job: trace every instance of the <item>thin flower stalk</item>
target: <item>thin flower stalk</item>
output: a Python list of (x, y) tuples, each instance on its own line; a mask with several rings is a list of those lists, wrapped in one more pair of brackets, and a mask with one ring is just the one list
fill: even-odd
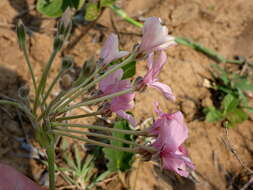
[(56, 118), (56, 121), (61, 121), (70, 120), (77, 119), (81, 118), (94, 116), (101, 115), (101, 112), (97, 111), (99, 112), (88, 113), (88, 114), (75, 115), (71, 116), (63, 117)]
[(74, 133), (79, 134), (83, 134), (87, 136), (90, 136), (102, 138), (110, 140), (113, 140), (127, 144), (135, 146), (139, 146), (141, 147), (143, 146), (135, 143), (135, 142), (123, 139), (124, 138), (119, 138), (114, 136), (101, 134), (99, 133), (90, 132), (77, 130), (68, 129), (64, 129), (57, 127), (59, 128), (55, 128), (51, 131), (53, 132), (57, 131), (59, 132)]
[(62, 107), (57, 109), (56, 107), (56, 112), (63, 113), (65, 113), (66, 112), (74, 109), (77, 108), (84, 106), (86, 106), (98, 103), (99, 102), (101, 102), (105, 100), (111, 99), (111, 98), (119, 96), (133, 92), (135, 90), (132, 88), (130, 88), (122, 91), (107, 95), (108, 96), (99, 97), (101, 98), (96, 98), (92, 100), (87, 101), (82, 103), (80, 103), (67, 107), (64, 109)]
[(52, 127), (66, 127), (79, 128), (92, 129), (106, 131), (115, 132), (120, 133), (133, 135), (140, 136), (147, 136), (150, 135), (146, 132), (148, 131), (141, 131), (127, 130), (112, 128), (100, 126), (94, 125), (89, 125), (77, 124), (73, 124), (69, 123), (67, 124), (65, 123), (53, 122), (51, 123)]
[(91, 144), (92, 144), (103, 147), (108, 148), (109, 148), (121, 151), (133, 153), (138, 153), (138, 149), (134, 148), (130, 148), (117, 146), (109, 144), (104, 143), (97, 141), (82, 137), (80, 137), (76, 136), (61, 132), (55, 131), (52, 133), (60, 136), (70, 137), (70, 138), (85, 142)]
[(33, 85), (35, 90), (35, 94), (37, 89), (36, 81), (32, 65), (30, 61), (29, 54), (28, 56), (28, 51), (26, 45), (24, 45), (24, 49), (23, 50), (24, 56), (30, 72), (31, 74)]
[(51, 91), (52, 91), (53, 88), (56, 84), (60, 78), (65, 72), (65, 70), (61, 70), (57, 75), (53, 81), (52, 82), (45, 95), (42, 101), (41, 105), (45, 104), (46, 101), (49, 96)]
[[(95, 85), (100, 81), (111, 74), (112, 73), (119, 69), (120, 68), (126, 65), (135, 59), (135, 53), (132, 54), (126, 59), (121, 63), (116, 65), (109, 70), (104, 73), (104, 74), (100, 76), (83, 88), (72, 97), (68, 98), (70, 99), (66, 101), (61, 107), (65, 107), (71, 102), (79, 96), (81, 95), (89, 89)], [(55, 110), (54, 107), (55, 109), (57, 105), (55, 106), (54, 106), (53, 110)], [(60, 102), (61, 104), (63, 100), (64, 102), (64, 99)]]
[(73, 95), (79, 91), (83, 87), (87, 84), (97, 75), (100, 70), (100, 67), (98, 67), (92, 75), (91, 75), (79, 85), (73, 88), (68, 91), (61, 93), (56, 97), (54, 98), (50, 104), (51, 105), (55, 105), (53, 106), (57, 107), (64, 102)]
[(50, 57), (48, 62), (43, 71), (41, 79), (37, 90), (35, 99), (33, 112), (36, 113), (37, 108), (40, 101), (40, 96), (43, 95), (47, 79), (51, 66), (58, 52), (58, 49), (54, 49)]

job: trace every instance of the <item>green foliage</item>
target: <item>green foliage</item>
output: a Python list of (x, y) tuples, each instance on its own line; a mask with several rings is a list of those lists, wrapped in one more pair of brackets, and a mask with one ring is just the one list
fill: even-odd
[[(108, 148), (103, 148), (103, 149), (105, 156), (108, 160), (107, 166), (108, 170), (113, 172), (116, 171), (125, 171), (131, 167), (131, 162), (133, 155), (133, 153), (125, 152)], [(115, 121), (114, 128), (121, 129), (129, 130), (129, 125), (127, 121), (125, 120), (121, 120), (116, 122)], [(113, 132), (112, 135), (115, 137), (121, 138), (123, 139), (130, 140), (132, 139), (131, 135), (122, 134)], [(124, 143), (113, 140), (111, 140), (111, 144), (117, 146), (125, 147), (129, 147), (129, 145), (124, 144)]]
[(132, 61), (134, 62), (131, 62), (128, 64), (122, 67), (122, 68), (124, 72), (122, 79), (125, 79), (133, 77), (136, 73), (136, 61)]
[(114, 4), (116, 0), (103, 0), (95, 2), (82, 0), (38, 0), (36, 6), (38, 11), (44, 15), (55, 18), (60, 17), (68, 7), (78, 10), (84, 7), (84, 19), (88, 21), (92, 21), (96, 19), (100, 13), (103, 7), (110, 7)]
[(248, 114), (245, 110), (252, 112), (253, 108), (248, 106), (248, 100), (246, 96), (245, 97), (245, 92), (253, 91), (253, 86), (247, 76), (242, 76), (237, 74), (233, 74), (229, 73), (219, 66), (217, 65), (213, 65), (214, 70), (212, 73), (214, 80), (214, 85), (213, 87), (215, 91), (218, 91), (221, 96), (221, 102), (217, 105), (221, 106), (212, 107), (214, 106), (205, 108), (206, 117), (206, 121), (211, 122), (223, 121), (227, 121), (227, 126), (232, 127), (239, 123), (240, 123), (248, 119)]
[(84, 19), (88, 21), (92, 21), (96, 19), (100, 13), (101, 9), (98, 2), (96, 3), (90, 2), (86, 4), (85, 15), (84, 14)]
[(63, 154), (63, 158), (65, 162), (65, 164), (69, 167), (62, 167), (56, 166), (56, 170), (58, 170), (61, 174), (65, 181), (72, 185), (74, 185), (79, 189), (84, 189), (86, 190), (91, 189), (99, 182), (105, 179), (110, 173), (110, 171), (106, 171), (101, 173), (99, 175), (94, 172), (95, 171), (94, 156), (89, 154), (84, 157), (81, 153), (84, 150), (79, 147), (81, 146), (75, 145), (73, 146), (72, 151), (73, 152), (69, 151), (69, 145), (67, 141), (63, 141), (61, 148), (62, 148)]
[(44, 15), (51, 17), (55, 17), (53, 18), (59, 17), (63, 14), (65, 10), (69, 7), (77, 9), (80, 9), (83, 5), (85, 1), (86, 0), (38, 0), (37, 3), (36, 7), (38, 11)]

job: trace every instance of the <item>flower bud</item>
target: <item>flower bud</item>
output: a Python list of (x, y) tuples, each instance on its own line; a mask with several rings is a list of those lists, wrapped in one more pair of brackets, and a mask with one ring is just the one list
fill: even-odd
[(53, 47), (54, 51), (59, 51), (62, 47), (64, 42), (64, 38), (63, 35), (57, 35), (54, 40), (54, 42)]
[(92, 72), (93, 74), (96, 68), (96, 64), (93, 56), (92, 58), (87, 61), (86, 60), (81, 69), (81, 71), (79, 75), (77, 80), (76, 80), (74, 85), (77, 86), (79, 85), (84, 81), (90, 76), (91, 76)]
[(134, 89), (137, 91), (142, 92), (146, 89), (147, 85), (143, 82), (143, 77), (139, 76), (135, 79), (134, 84)]
[(22, 21), (20, 20), (19, 20), (16, 28), (17, 36), (19, 45), (21, 49), (24, 49), (25, 47), (26, 36), (25, 27)]
[(18, 94), (20, 98), (24, 98), (28, 97), (30, 89), (29, 88), (27, 85), (24, 85), (18, 89)]
[(61, 69), (63, 70), (67, 70), (71, 68), (73, 65), (73, 61), (72, 57), (68, 56), (65, 56), (62, 61)]
[(66, 39), (67, 39), (71, 31), (72, 27), (72, 17), (73, 13), (71, 9), (69, 8), (68, 7), (62, 16), (58, 25), (57, 35), (63, 35), (63, 38)]

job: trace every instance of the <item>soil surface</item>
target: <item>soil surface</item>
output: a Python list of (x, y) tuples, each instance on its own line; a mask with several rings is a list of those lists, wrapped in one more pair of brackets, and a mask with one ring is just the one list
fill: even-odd
[[(211, 104), (211, 94), (203, 84), (204, 80), (211, 77), (208, 70), (214, 61), (203, 55), (185, 46), (178, 45), (167, 50), (168, 62), (160, 76), (161, 81), (169, 85), (177, 97), (176, 103), (172, 103), (164, 99), (159, 92), (150, 89), (136, 97), (136, 105), (133, 111), (137, 121), (141, 123), (148, 118), (156, 118), (153, 108), (154, 97), (164, 111), (169, 112), (181, 110), (184, 114), (189, 127), (190, 135), (186, 143), (191, 158), (196, 166), (196, 170), (191, 175), (189, 179), (179, 177), (172, 173), (163, 171), (152, 163), (139, 161), (135, 163), (132, 170), (125, 174), (112, 176), (110, 181), (104, 184), (101, 188), (117, 190), (126, 188), (140, 190), (207, 190), (240, 189), (248, 182), (250, 177), (245, 167), (253, 168), (253, 120), (248, 120), (234, 128), (229, 129), (227, 134), (221, 123), (210, 124), (204, 121), (201, 112), (201, 107)], [(130, 0), (117, 2), (131, 16), (141, 21), (146, 17), (153, 16), (160, 17), (173, 35), (185, 37), (217, 51), (224, 56), (231, 59), (236, 55), (240, 55), (252, 61), (253, 51), (253, 1), (247, 0), (163, 0)], [(54, 19), (45, 18), (34, 10), (34, 0), (1, 0), (0, 5), (0, 97), (18, 98), (18, 89), (26, 84), (32, 87), (32, 82), (22, 53), (19, 49), (14, 28), (18, 18), (21, 18), (28, 28), (30, 35), (28, 41), (29, 51), (36, 76), (39, 77), (42, 69), (49, 57), (52, 47), (55, 23)], [(111, 31), (119, 35), (121, 48), (130, 50), (133, 45), (140, 40), (141, 30), (123, 21), (109, 10), (105, 10), (95, 25), (78, 25), (71, 37), (69, 45), (57, 58), (53, 66), (52, 72), (48, 80), (50, 82), (59, 69), (60, 61), (63, 55), (72, 55), (78, 67), (93, 55), (97, 56), (104, 40)], [(30, 127), (17, 110), (7, 106), (0, 106), (0, 162), (10, 164), (36, 181), (42, 183), (45, 166), (32, 153), (37, 148), (26, 147), (26, 150), (21, 146), (26, 139), (36, 147)], [(140, 76), (145, 74), (146, 68), (144, 61), (137, 64), (137, 72)], [(248, 190), (253, 189), (253, 183), (247, 187)], [(233, 152), (240, 158), (240, 163)], [(43, 158), (43, 150), (39, 155)]]

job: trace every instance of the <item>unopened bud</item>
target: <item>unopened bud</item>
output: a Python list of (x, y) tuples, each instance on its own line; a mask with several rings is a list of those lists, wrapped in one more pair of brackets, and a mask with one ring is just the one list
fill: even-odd
[(69, 35), (71, 31), (72, 27), (72, 19), (73, 11), (69, 8), (67, 8), (63, 14), (58, 25), (57, 35), (63, 35), (64, 39), (68, 39), (67, 38)]
[(104, 103), (98, 110), (101, 114), (103, 117), (111, 117), (112, 115), (112, 111), (110, 109), (110, 103), (106, 102), (108, 103)]
[(146, 88), (147, 85), (144, 83), (144, 81), (143, 77), (139, 76), (135, 79), (134, 84), (134, 88), (136, 91), (143, 92)]
[(93, 74), (96, 68), (96, 64), (93, 56), (92, 58), (85, 62), (82, 67), (81, 70), (80, 74), (79, 75), (77, 80), (76, 80), (74, 85), (77, 86), (79, 85), (90, 76), (91, 76), (92, 72)]
[(18, 89), (18, 93), (19, 97), (24, 98), (28, 97), (30, 89), (29, 88), (27, 85), (25, 85), (23, 86)]
[(26, 36), (25, 27), (22, 21), (20, 20), (19, 20), (16, 28), (17, 36), (19, 45), (21, 49), (24, 49), (25, 48)]
[(62, 35), (57, 35), (54, 40), (54, 42), (53, 47), (55, 51), (59, 51), (62, 47), (64, 42), (64, 36)]
[(73, 63), (73, 58), (69, 56), (65, 56), (62, 61), (61, 69), (63, 70), (67, 70), (71, 68), (73, 66), (74, 62)]

